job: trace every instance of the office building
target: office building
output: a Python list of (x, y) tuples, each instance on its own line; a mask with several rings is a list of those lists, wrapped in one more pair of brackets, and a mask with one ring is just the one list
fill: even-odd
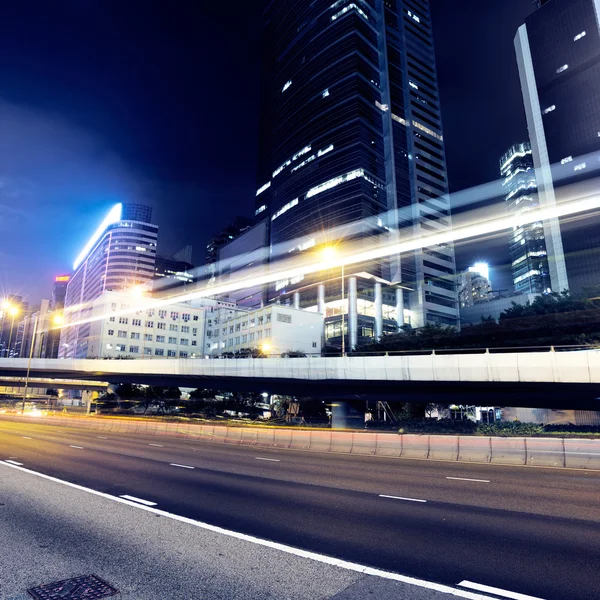
[[(596, 0), (547, 0), (538, 2), (538, 7), (518, 30), (515, 40), (516, 53), (538, 187), (539, 204), (543, 208), (551, 208), (562, 203), (597, 193), (597, 186), (592, 179), (598, 175), (600, 147), (600, 56), (599, 5)], [(553, 219), (543, 222), (551, 289), (557, 292), (567, 289), (576, 294), (600, 283), (600, 215), (599, 211), (591, 211), (569, 218)]]
[[(541, 221), (523, 224), (517, 218), (517, 223), (509, 234), (509, 251), (514, 289), (518, 293), (545, 293), (551, 291), (550, 277), (543, 225)], [(521, 143), (511, 147), (500, 160), (500, 167), (507, 211), (512, 215), (519, 216), (539, 207), (537, 192), (537, 182), (530, 143)]]
[(487, 264), (483, 263), (477, 263), (460, 274), (459, 279), (459, 297), (461, 312), (461, 316), (464, 308), (472, 306), (477, 303), (489, 301), (492, 297), (492, 287), (489, 276), (489, 268)]
[(226, 245), (230, 243), (253, 226), (253, 221), (246, 217), (239, 216), (234, 219), (222, 230), (209, 241), (206, 248), (206, 269), (208, 277), (213, 277), (217, 275), (219, 271), (218, 263), (219, 257), (219, 251)]
[(153, 288), (157, 290), (175, 287), (191, 283), (194, 281), (194, 273), (193, 275), (194, 266), (189, 262), (175, 259), (174, 257), (168, 258), (157, 255), (155, 260)]
[(22, 317), (27, 313), (28, 307), (28, 303), (23, 301), (22, 296), (13, 295), (10, 295), (0, 300), (0, 357), (16, 357), (20, 355), (20, 351), (22, 338)]
[[(368, 249), (391, 240), (418, 238), (446, 230), (451, 226), (445, 158), (429, 4), (426, 0), (405, 0), (389, 3), (373, 0), (322, 2), (270, 1), (264, 13), (263, 83), (255, 216), (268, 222), (270, 262), (305, 252), (316, 254), (324, 245), (335, 245), (343, 255), (345, 247)], [(297, 292), (302, 307), (325, 307), (325, 335), (330, 343), (340, 345), (342, 318), (348, 347), (394, 331), (406, 323), (419, 327), (427, 323), (458, 324), (454, 251), (449, 243), (346, 269), (345, 298), (342, 303), (340, 273), (276, 282), (268, 288), (264, 302), (291, 302)]]
[[(128, 290), (152, 281), (154, 273), (158, 227), (150, 222), (152, 208), (139, 205), (126, 205), (116, 204), (111, 210), (75, 260), (73, 267), (74, 271), (68, 283), (64, 309), (65, 324), (84, 321), (91, 313), (91, 303), (106, 291)], [(62, 329), (59, 353), (59, 357), (70, 358), (82, 357), (89, 354), (85, 345), (90, 336), (90, 323), (83, 323)]]
[[(145, 308), (145, 304), (151, 302), (151, 298), (142, 299), (139, 295), (124, 291), (111, 291), (107, 290), (90, 303), (89, 316), (91, 320), (86, 338), (80, 340), (80, 347), (85, 349), (85, 355), (78, 358), (128, 358), (132, 359), (175, 358), (193, 358), (202, 354), (205, 324), (206, 307), (216, 305), (217, 301), (205, 300), (194, 302), (176, 303), (158, 308)], [(129, 310), (128, 314), (118, 314)], [(138, 310), (130, 310), (139, 306)]]
[(241, 309), (233, 305), (214, 307), (207, 313), (205, 347), (206, 354), (215, 356), (230, 355), (247, 356), (253, 351), (268, 355), (320, 355), (323, 324), (323, 316), (317, 313), (281, 305), (273, 305), (255, 310)]

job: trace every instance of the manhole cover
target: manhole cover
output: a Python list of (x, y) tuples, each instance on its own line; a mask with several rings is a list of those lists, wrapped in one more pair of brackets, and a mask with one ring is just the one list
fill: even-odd
[(26, 590), (31, 596), (37, 600), (88, 600), (105, 598), (117, 594), (118, 590), (114, 588), (104, 581), (95, 575), (87, 575), (43, 585)]

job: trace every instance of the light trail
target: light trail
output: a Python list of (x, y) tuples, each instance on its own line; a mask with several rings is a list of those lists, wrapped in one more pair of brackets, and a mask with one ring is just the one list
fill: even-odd
[[(399, 255), (432, 246), (449, 244), (468, 239), (484, 236), (504, 230), (541, 221), (547, 221), (578, 214), (600, 208), (600, 193), (590, 196), (568, 201), (549, 208), (537, 208), (522, 214), (500, 217), (445, 229), (437, 233), (415, 236), (409, 239), (373, 245), (373, 239), (367, 240), (369, 247), (365, 249), (365, 240), (344, 243), (344, 255), (340, 255), (324, 264), (308, 252), (285, 259), (282, 263), (292, 263), (292, 266), (263, 265), (243, 271), (244, 274), (227, 282), (205, 285), (195, 290), (164, 298), (144, 299), (139, 301), (135, 307), (116, 311), (64, 324), (62, 327), (70, 327), (105, 319), (110, 316), (122, 316), (150, 309), (155, 309), (178, 303), (227, 294), (235, 291), (254, 288), (286, 279), (301, 278), (321, 272), (370, 262), (395, 255)], [(376, 243), (382, 238), (375, 238)]]

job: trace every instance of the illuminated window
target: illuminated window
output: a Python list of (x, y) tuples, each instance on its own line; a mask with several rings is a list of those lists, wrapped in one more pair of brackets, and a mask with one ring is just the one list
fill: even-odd
[(409, 17), (410, 17), (417, 22), (420, 23), (420, 18), (415, 14), (409, 10), (407, 12)]
[(299, 199), (297, 198), (286, 204), (274, 214), (272, 215), (271, 220), (273, 221), (288, 211), (295, 206), (298, 205)]
[(330, 94), (329, 89), (325, 89), (322, 93), (322, 97), (325, 98), (329, 96)]
[(284, 85), (282, 89), (282, 93), (286, 91), (292, 84), (292, 80), (288, 80)]
[(579, 164), (574, 167), (574, 171), (577, 171), (575, 172), (585, 169), (587, 166), (588, 165), (584, 162)]
[[(265, 210), (266, 210), (266, 205), (262, 205), (255, 211), (255, 215), (257, 215), (261, 213)], [(197, 317), (195, 317), (195, 320), (197, 320)]]
[(417, 90), (419, 89), (418, 84), (417, 86), (414, 82), (410, 81), (409, 82), (409, 86)]
[(566, 64), (560, 67), (556, 70), (556, 73), (559, 74), (565, 71), (570, 67), (568, 66), (570, 65)]
[(306, 194), (306, 198), (312, 197), (318, 194), (333, 188), (341, 184), (355, 179), (359, 177), (365, 177), (364, 169), (357, 169), (355, 170), (327, 181), (310, 189)]
[(555, 105), (551, 105), (542, 111), (543, 115), (545, 115), (555, 110), (556, 108), (556, 106)]
[(585, 30), (584, 32), (583, 30), (582, 32), (578, 34), (574, 37), (574, 41), (577, 41), (584, 37), (586, 34)]
[(269, 181), (257, 190), (256, 195), (257, 196), (258, 196), (265, 191), (271, 186), (271, 182)]
[(334, 21), (345, 14), (351, 10), (355, 10), (366, 20), (368, 20), (368, 15), (358, 7), (355, 3), (352, 3), (347, 6), (334, 15), (332, 15), (331, 20)]
[(568, 156), (568, 157), (562, 159), (561, 161), (561, 165), (567, 164), (573, 160), (573, 158), (572, 156)]

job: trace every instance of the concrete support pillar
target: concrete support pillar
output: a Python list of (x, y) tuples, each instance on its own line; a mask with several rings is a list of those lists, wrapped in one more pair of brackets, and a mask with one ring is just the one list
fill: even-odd
[(325, 285), (320, 283), (318, 287), (317, 298), (317, 308), (318, 312), (324, 315), (325, 313)]
[(401, 328), (404, 324), (404, 291), (400, 288), (396, 288), (396, 299), (397, 321), (398, 327)]
[(356, 348), (358, 340), (358, 326), (357, 303), (357, 277), (350, 277), (348, 280), (348, 319), (349, 347), (347, 350), (351, 351)]
[(374, 293), (375, 315), (375, 336), (376, 340), (380, 340), (383, 335), (383, 305), (382, 284), (377, 282), (374, 285)]
[(300, 309), (300, 294), (299, 292), (295, 292), (293, 298), (293, 304), (294, 308), (299, 309)]

